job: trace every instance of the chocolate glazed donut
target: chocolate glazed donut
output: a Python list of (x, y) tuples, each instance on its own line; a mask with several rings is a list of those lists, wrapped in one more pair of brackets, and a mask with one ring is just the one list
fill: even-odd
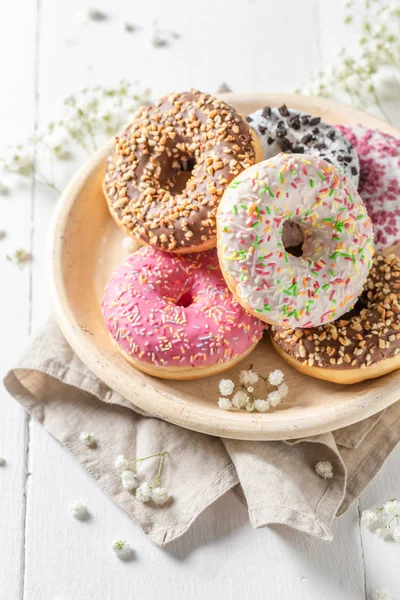
[[(159, 100), (155, 105), (140, 108), (120, 137), (116, 137), (114, 152), (109, 160), (103, 188), (111, 214), (117, 223), (127, 234), (164, 251), (180, 253), (206, 250), (216, 245), (215, 213), (223, 192), (232, 179), (262, 156), (261, 146), (246, 121), (240, 117), (236, 110), (219, 99), (195, 90), (188, 92), (171, 94)], [(184, 171), (191, 171), (183, 189), (179, 189), (179, 179)]]
[(285, 329), (281, 327), (272, 327), (270, 334), (275, 348), (286, 361), (299, 371), (317, 378), (344, 384), (354, 383), (386, 374), (400, 367), (400, 259), (392, 254), (387, 256), (375, 255), (367, 282), (356, 306), (349, 314), (334, 322), (310, 329)]

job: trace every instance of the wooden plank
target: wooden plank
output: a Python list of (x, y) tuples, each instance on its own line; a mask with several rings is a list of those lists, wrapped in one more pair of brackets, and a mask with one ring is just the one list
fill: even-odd
[[(2, 416), (0, 420), (0, 454), (7, 462), (5, 467), (0, 467), (1, 508), (0, 515), (0, 596), (12, 600), (22, 597), (24, 573), (24, 551), (26, 488), (28, 455), (28, 420), (22, 408), (10, 398), (4, 388), (0, 385), (0, 404)], [(17, 0), (8, 4), (0, 38), (0, 79), (3, 83), (1, 91), (0, 154), (8, 155), (7, 146), (22, 141), (33, 132), (35, 116), (34, 105), (34, 57), (36, 16), (35, 3), (28, 0)], [(12, 254), (18, 247), (30, 251), (31, 214), (32, 206), (32, 184), (31, 180), (21, 181), (14, 185), (11, 179), (1, 182), (14, 187), (9, 196), (0, 196), (0, 230), (6, 231), (6, 236), (0, 242), (0, 271), (3, 283), (0, 303), (2, 316), (1, 329), (3, 348), (0, 357), (0, 374), (4, 373), (17, 358), (26, 344), (29, 327), (30, 295), (30, 265), (25, 266), (23, 270), (6, 260), (6, 254)]]

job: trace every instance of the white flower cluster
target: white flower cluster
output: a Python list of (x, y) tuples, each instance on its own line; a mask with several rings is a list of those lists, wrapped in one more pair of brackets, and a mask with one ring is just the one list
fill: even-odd
[(372, 600), (392, 600), (392, 596), (390, 592), (386, 589), (380, 589), (373, 592), (372, 596)]
[(396, 543), (400, 543), (400, 502), (394, 499), (387, 502), (381, 507), (376, 508), (374, 511), (370, 510), (363, 510), (361, 517), (361, 521), (367, 528), (371, 529), (375, 526), (374, 532), (380, 539), (384, 539), (391, 537)]
[(315, 466), (315, 470), (318, 475), (324, 479), (331, 479), (333, 476), (333, 467), (330, 461), (319, 461)]
[(123, 560), (131, 560), (134, 555), (132, 548), (126, 540), (119, 539), (114, 541), (112, 546), (113, 550), (117, 557)]
[(86, 446), (91, 447), (92, 447), (96, 445), (96, 440), (94, 436), (90, 433), (83, 431), (80, 434), (79, 438), (81, 442), (83, 442)]
[(75, 502), (77, 503), (72, 504), (69, 509), (72, 516), (79, 520), (87, 520), (89, 516), (89, 513), (87, 508), (84, 504), (80, 502)]
[[(361, 34), (356, 45), (355, 50), (350, 53), (344, 48), (339, 52), (336, 65), (325, 71), (320, 71), (312, 81), (302, 88), (302, 92), (313, 95), (335, 97), (341, 100), (365, 108), (373, 104), (386, 116), (378, 95), (378, 90), (389, 88), (398, 92), (398, 72), (400, 68), (400, 45), (398, 41), (398, 30), (400, 23), (400, 6), (397, 0), (392, 2), (384, 3), (380, 0), (364, 0), (364, 4), (361, 21)], [(344, 23), (349, 26), (355, 18), (359, 23), (360, 11), (359, 5), (355, 6), (351, 0), (347, 4), (347, 9), (353, 9), (354, 14), (350, 13), (346, 16)]]
[[(143, 503), (147, 503), (151, 500), (157, 505), (163, 505), (169, 500), (169, 494), (167, 488), (161, 486), (160, 479), (163, 461), (163, 459), (166, 453), (158, 453), (158, 454), (138, 459), (132, 460), (127, 459), (122, 455), (117, 455), (115, 462), (115, 467), (120, 473), (121, 480), (123, 489), (129, 492), (135, 492), (135, 496), (137, 500)], [(150, 458), (156, 456), (161, 456), (158, 472), (152, 483), (144, 482), (139, 485), (137, 478), (136, 467), (137, 463), (141, 462)]]
[[(229, 379), (222, 379), (219, 383), (219, 389), (221, 396), (218, 401), (218, 407), (224, 410), (241, 409), (245, 409), (249, 412), (266, 412), (272, 408), (276, 408), (288, 394), (288, 387), (284, 380), (284, 373), (278, 369), (273, 371), (265, 379), (251, 368), (248, 370), (241, 370), (239, 376), (239, 385), (235, 386), (234, 382)], [(265, 383), (278, 388), (268, 393), (266, 399), (258, 399), (254, 394), (255, 386), (261, 378)]]

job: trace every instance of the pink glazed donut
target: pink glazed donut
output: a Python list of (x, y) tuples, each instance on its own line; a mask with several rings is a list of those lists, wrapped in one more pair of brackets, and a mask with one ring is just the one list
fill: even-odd
[(134, 366), (147, 374), (168, 379), (193, 379), (216, 374), (229, 369), (250, 353), (262, 337), (264, 325), (261, 321), (248, 314), (232, 296), (221, 274), (216, 250), (186, 255), (175, 255), (144, 246), (128, 258), (113, 274), (105, 290), (102, 303), (103, 318), (109, 333), (126, 359)]

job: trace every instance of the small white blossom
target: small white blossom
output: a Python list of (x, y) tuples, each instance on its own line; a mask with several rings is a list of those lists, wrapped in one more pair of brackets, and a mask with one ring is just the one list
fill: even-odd
[(4, 458), (0, 457), (0, 467), (2, 467), (6, 465), (6, 460)]
[(376, 523), (378, 519), (376, 512), (369, 510), (363, 510), (361, 516), (361, 521), (365, 526), (369, 528), (370, 527)]
[(132, 491), (137, 488), (137, 482), (136, 477), (134, 472), (130, 470), (124, 470), (121, 474), (122, 488), (128, 491)]
[(219, 383), (219, 389), (220, 393), (224, 396), (228, 396), (232, 394), (234, 389), (234, 383), (232, 380), (228, 379), (221, 379)]
[(152, 492), (150, 487), (148, 483), (144, 482), (137, 488), (136, 493), (136, 499), (143, 503), (145, 503), (149, 501), (152, 495)]
[(116, 457), (115, 464), (115, 468), (122, 471), (129, 470), (131, 470), (132, 462), (127, 459), (121, 454)]
[(265, 412), (269, 410), (270, 408), (270, 404), (268, 400), (258, 399), (256, 401), (255, 399), (254, 405), (255, 409), (259, 412)]
[(169, 498), (168, 490), (164, 487), (160, 487), (158, 486), (153, 489), (151, 493), (151, 497), (154, 502), (158, 505), (162, 505), (166, 503)]
[(271, 407), (276, 408), (274, 407), (278, 406), (282, 399), (280, 394), (278, 390), (274, 391), (273, 391), (268, 394), (267, 399), (271, 406)]
[(276, 386), (280, 385), (283, 381), (284, 379), (284, 375), (282, 371), (278, 369), (276, 369), (270, 373), (268, 377), (268, 381), (271, 385)]
[(259, 378), (258, 374), (252, 370), (241, 370), (239, 376), (239, 380), (242, 385), (249, 386), (256, 384)]
[(383, 511), (386, 515), (393, 516), (400, 512), (400, 504), (396, 500), (392, 500), (387, 502), (386, 502), (383, 507)]
[(400, 526), (399, 526), (395, 528), (392, 534), (393, 539), (396, 543), (400, 543)]
[(387, 538), (389, 533), (389, 529), (386, 527), (380, 527), (375, 530), (375, 534), (381, 539), (385, 539)]
[(126, 236), (123, 240), (123, 248), (127, 253), (132, 254), (137, 248), (137, 242), (133, 238)]
[(392, 597), (390, 593), (387, 589), (379, 589), (381, 590), (376, 590), (372, 595), (372, 600), (392, 600)]
[(87, 508), (84, 504), (83, 504), (79, 502), (72, 504), (69, 508), (69, 510), (72, 516), (79, 520), (85, 520), (88, 518), (89, 514)]
[(234, 407), (239, 409), (244, 408), (249, 400), (249, 397), (247, 393), (242, 390), (238, 390), (234, 395), (232, 399), (232, 404)]
[(255, 408), (255, 403), (252, 401), (251, 401), (247, 403), (245, 407), (248, 412), (253, 412)]
[(232, 408), (232, 403), (230, 399), (226, 397), (220, 397), (218, 401), (218, 407), (223, 410), (231, 410)]
[(331, 462), (327, 461), (319, 461), (315, 466), (315, 470), (318, 475), (324, 479), (331, 479), (333, 476), (333, 468)]
[(85, 445), (89, 447), (94, 445), (96, 444), (96, 440), (92, 434), (82, 431), (79, 437), (79, 438)]
[(125, 540), (115, 540), (113, 543), (113, 549), (115, 554), (120, 558), (124, 560), (129, 558), (133, 555), (132, 549), (129, 543)]
[(277, 390), (280, 396), (281, 400), (282, 400), (287, 397), (289, 390), (288, 385), (284, 382), (279, 385)]

